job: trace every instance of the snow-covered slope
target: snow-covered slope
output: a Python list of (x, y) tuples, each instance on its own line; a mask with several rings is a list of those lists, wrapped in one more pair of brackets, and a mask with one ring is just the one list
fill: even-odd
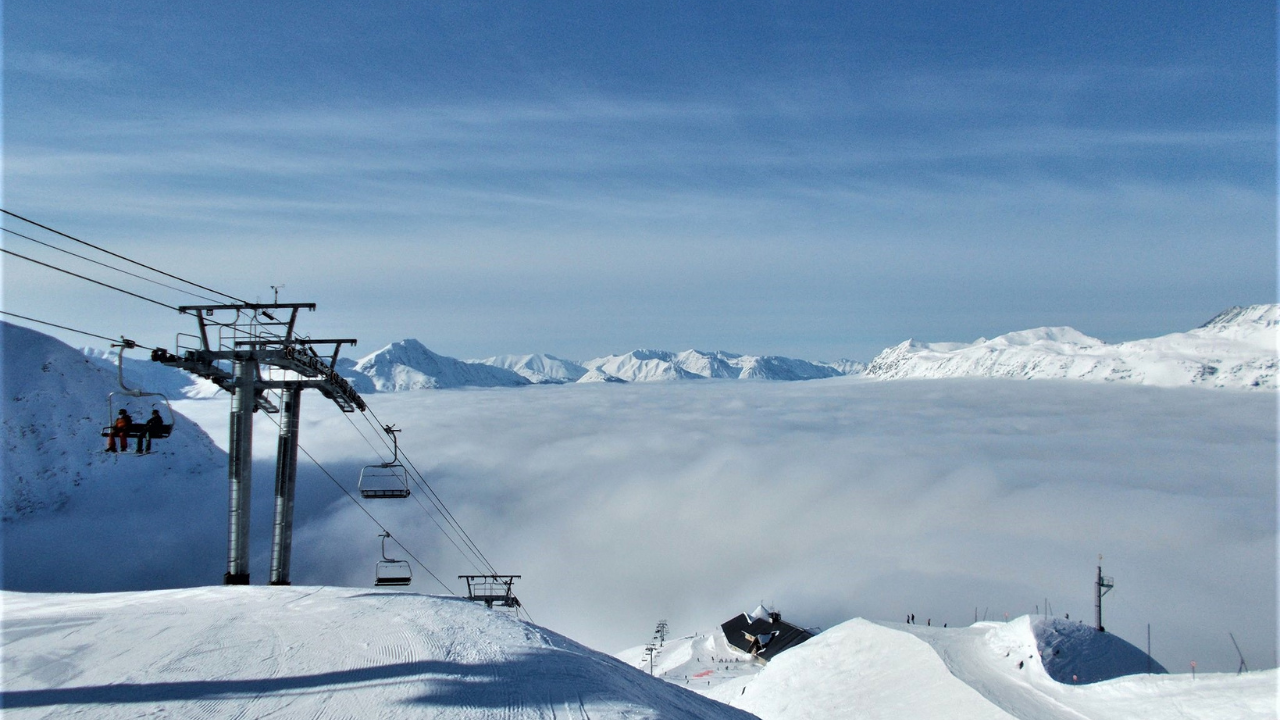
[(348, 358), (339, 357), (334, 368), (341, 377), (348, 380), (357, 393), (372, 393), (377, 391), (373, 380), (370, 376), (356, 370), (356, 361)]
[(454, 388), (467, 386), (486, 387), (513, 387), (531, 384), (529, 380), (507, 369), (483, 364), (469, 363), (432, 352), (415, 339), (407, 339), (389, 345), (357, 362), (351, 369), (370, 378), (378, 392), (395, 392), (409, 390)]
[(690, 349), (679, 353), (657, 350), (637, 350), (621, 355), (612, 355), (587, 361), (582, 365), (589, 371), (631, 382), (644, 382), (715, 378), (785, 380), (791, 381), (832, 377), (844, 374), (834, 366), (775, 356), (747, 356), (718, 351), (707, 352)]
[(842, 358), (837, 360), (829, 362), (820, 362), (816, 364), (828, 366), (832, 368), (842, 375), (853, 376), (861, 375), (865, 372), (867, 367), (866, 363), (852, 360), (846, 358)]
[[(1276, 670), (1241, 675), (1201, 674), (1194, 680), (1188, 675), (1145, 674), (1147, 656), (1123, 640), (1071, 622), (1023, 616), (1007, 623), (979, 623), (966, 628), (946, 628), (852, 620), (825, 631), (802, 645), (785, 651), (767, 665), (749, 664), (756, 672), (740, 672), (731, 649), (723, 649), (710, 674), (694, 675), (688, 687), (768, 720), (831, 720), (848, 717), (1072, 720), (1126, 718), (1201, 720), (1275, 717)], [(1057, 674), (1071, 669), (1082, 675), (1078, 684), (1056, 681), (1045, 665), (1055, 666)], [(1115, 679), (1085, 684), (1084, 677)], [(682, 685), (684, 678), (667, 676), (668, 680)], [(1153, 672), (1165, 672), (1153, 663)]]
[(3, 592), (4, 686), (0, 699), (6, 718), (56, 718), (81, 715), (99, 718), (173, 717), (374, 718), (449, 718), (511, 720), (542, 718), (691, 718), (745, 720), (752, 716), (665, 683), (549, 631), (467, 601), (405, 593), (319, 587), (272, 587), (252, 586), (90, 595), (29, 595)]
[[(204, 397), (205, 385), (213, 384), (177, 368), (170, 367), (151, 361), (144, 350), (134, 350), (125, 352), (124, 363), (124, 382), (131, 388), (138, 388), (151, 392), (160, 392), (172, 398), (183, 397)], [(96, 364), (111, 373), (118, 375), (117, 364), (117, 351), (100, 349), (89, 347), (81, 347), (81, 352)]]
[(587, 361), (582, 365), (589, 371), (593, 371), (603, 376), (616, 378), (628, 382), (645, 382), (700, 379), (708, 376), (685, 369), (675, 362), (676, 354), (665, 351), (653, 350), (636, 350), (622, 355), (608, 356)]
[(560, 384), (578, 381), (588, 371), (584, 367), (572, 361), (545, 354), (532, 354), (530, 355), (502, 355), (479, 360), (471, 360), (467, 362), (488, 365), (501, 368), (515, 372), (535, 384)]
[(1011, 333), (970, 343), (918, 343), (910, 340), (880, 353), (866, 369), (866, 376), (883, 379), (977, 376), (1021, 378), (1056, 378), (1125, 382), (1163, 386), (1199, 385), (1208, 387), (1276, 390), (1277, 384), (1277, 325), (1280, 321), (1280, 305), (1260, 305), (1227, 310), (1199, 328), (1181, 333), (1111, 345), (1067, 327), (1041, 328)]
[[(117, 376), (81, 352), (53, 338), (26, 328), (0, 322), (0, 351), (4, 397), (0, 457), (0, 510), (5, 521), (67, 506), (78, 486), (87, 483), (116, 486), (125, 495), (145, 486), (209, 473), (225, 463), (225, 456), (202, 429), (177, 413), (171, 438), (154, 441), (152, 455), (126, 458), (102, 452), (107, 442), (99, 433), (113, 419), (107, 396), (118, 389)], [(147, 397), (117, 399), (116, 409), (124, 401), (137, 421), (147, 418), (153, 406), (168, 414), (162, 400)]]

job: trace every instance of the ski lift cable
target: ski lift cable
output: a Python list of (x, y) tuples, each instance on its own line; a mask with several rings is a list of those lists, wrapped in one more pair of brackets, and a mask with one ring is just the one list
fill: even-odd
[[(340, 481), (318, 462), (300, 443), (297, 448), (327, 477), (367, 516), (384, 532), (389, 533), (387, 527), (380, 521), (343, 486)], [(429, 575), (449, 593), (456, 596), (455, 592), (437, 576), (420, 560), (395, 536), (391, 536), (392, 540)], [(278, 426), (279, 422), (274, 418), (268, 415), (268, 419)]]
[(1, 213), (43, 229), (78, 243), (84, 245), (122, 260), (129, 262), (165, 276), (192, 286), (247, 305), (247, 301), (175, 275), (88, 242), (3, 208), (0, 208)]
[[(4, 248), (0, 246), (0, 253), (13, 256), (27, 261), (86, 281), (171, 310), (178, 311), (178, 307), (151, 298), (74, 272), (54, 265), (37, 260)], [(226, 327), (230, 327), (234, 324), (215, 321), (205, 321), (209, 324)], [(276, 333), (268, 333), (276, 337), (281, 337)]]
[[(473, 556), (489, 567), (489, 572), (497, 573), (478, 550), (467, 543), (468, 538), (463, 540), (463, 544), (471, 551), (471, 556), (467, 554), (445, 527), (441, 526), (435, 517), (417, 495), (410, 495), (419, 505), (427, 516), (441, 531), (450, 541), (468, 563), (479, 573), (484, 573), (483, 569), (476, 565), (475, 561), (470, 557)], [(455, 527), (456, 523), (449, 523), (446, 513), (448, 513), (447, 507), (442, 507), (443, 503), (438, 497), (432, 498), (430, 492), (428, 498), (436, 508), (438, 514), (442, 517), (446, 518), (446, 523), (451, 527)], [(363, 415), (365, 420), (376, 433), (377, 429), (373, 426), (372, 422), (367, 415)], [(459, 527), (456, 527), (455, 532), (460, 536), (465, 536), (465, 532)], [(393, 449), (388, 447), (385, 438), (379, 437), (386, 449)], [(417, 478), (413, 478), (414, 483), (422, 490), (422, 485), (418, 482)], [(364, 438), (364, 434), (357, 426), (356, 429)], [(354, 427), (354, 421), (351, 421)]]
[[(413, 468), (415, 475), (410, 475), (414, 483), (421, 490), (426, 493), (428, 498), (441, 516), (445, 519), (447, 524), (454, 528), (462, 540), (463, 544), (471, 551), (472, 555), (488, 568), (488, 572), (496, 574), (497, 570), (487, 559), (474, 542), (453, 516), (444, 502), (435, 492), (416, 469), (417, 468)], [(364, 414), (364, 419), (369, 426), (377, 432), (377, 428), (369, 417), (371, 414), (376, 420), (376, 415), (369, 409), (368, 414)], [(424, 510), (433, 521), (436, 521), (420, 500), (417, 500)], [(483, 572), (469, 557), (468, 562), (479, 572)], [(385, 438), (379, 437), (386, 448), (387, 444)], [(412, 462), (405, 456), (405, 460), (409, 462), (412, 468)], [(401, 456), (406, 454), (401, 449)], [(380, 418), (378, 423), (382, 425)], [(462, 554), (466, 557), (466, 553)]]
[(1, 252), (56, 271), (61, 272), (116, 291), (169, 309), (177, 311), (177, 307), (109, 284), (38, 260), (33, 259), (4, 248), (0, 248)]
[[(1, 314), (44, 325), (95, 338), (106, 340), (113, 343), (119, 343), (122, 338), (113, 338), (98, 334), (89, 332), (66, 326), (41, 320), (11, 312), (0, 310)], [(136, 348), (151, 350), (152, 348), (139, 343), (135, 343)]]
[[(456, 528), (466, 544), (472, 549), (485, 566), (489, 568), (491, 573), (497, 574), (497, 570), (478, 547), (435, 491), (416, 467), (406, 453), (402, 451), (401, 454), (411, 470), (416, 484), (427, 493), (429, 497), (449, 523)], [(370, 407), (367, 411), (379, 425), (385, 425)]]
[[(452, 536), (440, 523), (416, 495), (410, 495), (422, 509), (424, 513), (457, 550), (462, 557), (478, 572), (483, 572), (467, 554)], [(384, 460), (381, 453), (354, 421), (350, 418), (349, 414), (344, 413), (343, 415), (380, 460)]]
[(419, 487), (425, 489), (430, 499), (441, 508), (443, 515), (452, 526), (456, 527), (463, 539), (465, 544), (472, 549), (475, 554), (488, 569), (490, 573), (497, 574), (497, 570), (478, 547), (435, 491), (425, 480), (409, 458), (405, 457), (406, 462), (412, 471), (411, 477)]
[(489, 573), (498, 574), (496, 569), (457, 520), (435, 491), (413, 464), (410, 458), (406, 456), (405, 461), (413, 473), (412, 478), (416, 474), (415, 483), (426, 490), (429, 498), (433, 500), (433, 504), (438, 503), (448, 521), (455, 527), (462, 536), (466, 545), (471, 548), (485, 566), (489, 569)]
[(211, 302), (217, 302), (215, 299), (158, 281), (88, 257), (12, 230), (8, 228), (0, 227), (0, 231), (22, 238), (51, 249), (71, 256), (165, 288)]
[[(245, 304), (250, 304), (236, 297), (157, 269), (128, 257), (105, 249), (74, 237), (55, 229), (0, 208), (0, 212), (14, 217), (105, 253), (140, 266), (190, 285)], [(28, 261), (131, 296), (155, 304), (177, 311), (177, 307), (156, 300), (62, 268), (30, 258), (0, 247), (0, 252), (20, 258)], [(205, 321), (210, 324), (226, 327), (232, 327), (236, 323), (229, 323), (214, 321)], [(270, 331), (263, 332), (271, 337), (283, 339), (282, 335)], [(123, 272), (127, 272), (109, 265), (102, 264), (106, 267)], [(28, 237), (7, 229), (1, 228), (6, 231), (24, 237)], [(190, 292), (186, 293), (204, 299), (210, 299)], [(93, 262), (97, 262), (86, 258), (82, 258)]]
[[(484, 572), (458, 543), (450, 532), (441, 524), (417, 495), (410, 495), (420, 507), (424, 513), (457, 550), (462, 557), (478, 572)], [(379, 458), (383, 459), (382, 455), (348, 414), (343, 414)], [(384, 446), (386, 446), (386, 440), (382, 439)]]

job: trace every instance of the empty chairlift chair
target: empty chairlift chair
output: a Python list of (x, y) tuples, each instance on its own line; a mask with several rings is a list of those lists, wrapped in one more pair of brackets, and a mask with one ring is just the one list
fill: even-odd
[[(162, 393), (129, 388), (123, 381), (123, 350), (137, 348), (136, 342), (122, 337), (121, 342), (111, 346), (118, 349), (117, 364), (119, 391), (114, 391), (108, 394), (108, 424), (102, 429), (101, 437), (110, 437), (115, 428), (115, 424), (120, 410), (131, 411), (130, 416), (134, 421), (120, 435), (122, 441), (132, 440), (136, 443), (141, 443), (149, 435), (152, 440), (169, 439), (174, 427), (174, 417), (168, 397)], [(158, 427), (148, 425), (149, 414), (142, 415), (149, 410), (155, 410), (160, 414), (161, 422)], [(142, 398), (158, 398), (150, 403)]]
[(391, 537), (389, 532), (385, 532), (381, 535), (382, 541), (382, 560), (377, 562), (375, 572), (375, 586), (409, 586), (412, 581), (412, 573), (410, 564), (406, 561), (388, 558), (386, 555), (385, 546), (386, 539)]
[(361, 472), (358, 484), (359, 492), (363, 498), (374, 499), (382, 499), (386, 498), (399, 499), (407, 498), (410, 494), (409, 477), (406, 468), (398, 462), (398, 445), (396, 433), (401, 432), (392, 426), (386, 426), (382, 429), (393, 439), (393, 461), (364, 467)]

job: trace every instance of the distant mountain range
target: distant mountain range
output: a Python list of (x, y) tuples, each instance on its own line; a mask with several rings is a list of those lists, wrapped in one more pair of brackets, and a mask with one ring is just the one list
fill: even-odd
[(1048, 327), (1022, 331), (967, 343), (920, 343), (910, 340), (881, 352), (866, 369), (867, 377), (886, 380), (909, 378), (992, 377), (1110, 381), (1171, 387), (1191, 385), (1224, 388), (1276, 390), (1277, 384), (1277, 325), (1280, 320), (1280, 304), (1230, 308), (1197, 329), (1161, 337), (1109, 344), (1068, 327)]
[[(1108, 381), (1165, 386), (1187, 386), (1274, 390), (1277, 386), (1277, 325), (1280, 321), (1280, 304), (1230, 308), (1195, 330), (1148, 339), (1109, 344), (1068, 327), (1042, 327), (964, 343), (925, 343), (909, 340), (883, 351), (868, 365), (855, 361), (816, 362), (783, 357), (742, 355), (727, 352), (640, 350), (578, 362), (546, 354), (508, 355), (465, 361), (437, 354), (413, 338), (396, 342), (358, 360), (340, 358), (336, 370), (362, 393), (469, 387), (518, 387), (533, 384), (659, 382), (716, 379), (794, 381), (861, 375), (878, 381), (911, 378), (990, 377)], [(205, 397), (217, 392), (215, 385), (142, 359), (125, 358), (125, 381), (174, 396)], [(114, 369), (114, 354), (85, 347), (88, 357), (103, 369)]]

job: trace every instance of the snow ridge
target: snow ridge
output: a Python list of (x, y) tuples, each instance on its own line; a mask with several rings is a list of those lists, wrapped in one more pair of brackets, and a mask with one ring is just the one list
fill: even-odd
[(510, 370), (485, 364), (469, 363), (434, 353), (415, 339), (407, 339), (389, 345), (355, 363), (350, 370), (370, 377), (377, 392), (396, 392), (409, 390), (454, 388), (467, 386), (486, 387), (516, 387), (530, 384), (529, 380)]
[(1122, 382), (1169, 387), (1191, 385), (1221, 388), (1276, 390), (1279, 365), (1276, 343), (1280, 304), (1230, 308), (1196, 330), (1111, 345), (1067, 327), (1046, 327), (1009, 333), (989, 340), (982, 337), (972, 343), (918, 343), (911, 339), (880, 353), (867, 368), (866, 376), (881, 379), (965, 377), (1048, 378)]
[(751, 356), (719, 351), (710, 352), (691, 349), (679, 353), (659, 350), (641, 349), (621, 355), (611, 355), (583, 362), (583, 367), (598, 374), (630, 382), (646, 382), (716, 378), (725, 379), (751, 379), (793, 381), (835, 377), (845, 373), (832, 364), (823, 364), (777, 356)]
[[(114, 368), (109, 371), (79, 351), (43, 333), (0, 321), (0, 381), (4, 394), (0, 427), (0, 517), (7, 521), (39, 513), (60, 511), (74, 500), (75, 488), (86, 482), (118, 484), (122, 493), (177, 477), (207, 474), (225, 463), (225, 456), (201, 428), (175, 412), (172, 437), (154, 442), (152, 454), (143, 458), (124, 458), (103, 452), (106, 442), (99, 433), (111, 421), (108, 394), (120, 390)], [(123, 399), (135, 419), (145, 418), (153, 407), (167, 414), (163, 401), (152, 397)]]
[(559, 384), (576, 382), (587, 373), (587, 369), (575, 362), (546, 354), (532, 354), (528, 355), (502, 355), (479, 360), (468, 360), (469, 363), (483, 364), (501, 368), (517, 373), (531, 382), (537, 384)]

